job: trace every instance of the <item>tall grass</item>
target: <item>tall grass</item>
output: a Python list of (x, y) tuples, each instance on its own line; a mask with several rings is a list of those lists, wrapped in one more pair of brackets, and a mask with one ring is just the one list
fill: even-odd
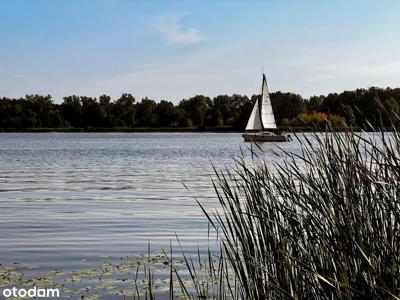
[(237, 167), (234, 171), (219, 172), (215, 187), (223, 212), (212, 213), (205, 211), (212, 225), (220, 230), (222, 245), (230, 267), (239, 281), (241, 297), (245, 299), (288, 298), (299, 299), (394, 298), (400, 294), (400, 154), (400, 137), (398, 131), (370, 135), (347, 131), (343, 133), (336, 132), (298, 137), (302, 150), (300, 155), (284, 152), (285, 158), (283, 162), (272, 167), (265, 163), (261, 166), (247, 164), (244, 159), (236, 159)]
[(190, 276), (196, 288), (193, 293), (188, 292), (179, 272), (175, 270), (180, 282), (184, 298), (207, 299), (399, 299), (400, 287), (400, 133), (394, 129), (389, 133), (380, 132), (373, 134), (346, 132), (328, 132), (323, 134), (301, 135), (297, 137), (301, 145), (301, 154), (296, 154), (283, 151), (284, 161), (272, 166), (266, 163), (253, 163), (243, 158), (236, 159), (236, 168), (216, 172), (215, 188), (221, 208), (212, 212), (202, 207), (212, 227), (219, 232), (221, 247), (216, 263), (210, 262), (207, 271), (211, 275), (206, 289), (199, 285), (200, 279), (193, 263), (185, 257)]

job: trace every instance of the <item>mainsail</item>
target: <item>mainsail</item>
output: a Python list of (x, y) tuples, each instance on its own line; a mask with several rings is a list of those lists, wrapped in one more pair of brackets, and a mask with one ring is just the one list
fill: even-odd
[(254, 106), (246, 127), (246, 130), (259, 130), (272, 129), (276, 129), (276, 125), (269, 94), (268, 89), (267, 83), (264, 73), (263, 76), (262, 91), (260, 96), (257, 100)]

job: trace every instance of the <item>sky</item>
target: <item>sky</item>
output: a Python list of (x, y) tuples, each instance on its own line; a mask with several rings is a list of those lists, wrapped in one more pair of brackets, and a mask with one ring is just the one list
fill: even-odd
[(125, 92), (131, 93), (139, 100), (146, 96), (157, 101), (164, 99), (177, 103), (182, 99), (201, 94), (212, 97), (221, 94), (257, 94), (260, 89), (262, 72), (266, 73), (271, 91), (295, 92), (305, 97), (372, 86), (385, 87), (398, 87), (400, 82), (400, 1), (361, 1), (333, 0), (329, 1), (271, 0), (260, 1), (158, 0), (150, 1), (114, 0), (0, 0), (0, 97), (21, 97), (27, 94), (51, 94), (56, 103), (62, 102), (62, 97), (74, 94), (97, 97), (102, 94), (110, 95), (115, 99)]

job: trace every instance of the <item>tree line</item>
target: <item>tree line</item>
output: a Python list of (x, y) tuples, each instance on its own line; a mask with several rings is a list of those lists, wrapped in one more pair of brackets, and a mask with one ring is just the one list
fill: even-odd
[[(188, 128), (209, 129), (222, 128), (238, 130), (244, 130), (253, 106), (258, 96), (254, 95), (250, 97), (243, 95), (220, 95), (212, 98), (201, 95), (197, 95), (191, 98), (182, 100), (177, 104), (164, 100), (159, 102), (146, 98), (138, 102), (132, 94), (124, 93), (117, 100), (103, 94), (99, 98), (73, 95), (64, 97), (61, 104), (54, 103), (50, 95), (30, 95), (17, 99), (4, 97), (0, 99), (0, 129), (5, 130), (18, 130), (40, 128), (73, 129), (116, 129), (133, 130), (140, 128)], [(270, 94), (277, 125), (281, 127), (293, 127), (322, 126), (328, 122), (339, 127), (346, 125), (361, 128), (368, 127), (368, 122), (376, 126), (382, 123), (387, 126), (396, 120), (400, 110), (400, 88), (378, 88), (373, 87), (366, 89), (361, 89), (305, 98), (297, 94), (286, 92), (275, 92)]]

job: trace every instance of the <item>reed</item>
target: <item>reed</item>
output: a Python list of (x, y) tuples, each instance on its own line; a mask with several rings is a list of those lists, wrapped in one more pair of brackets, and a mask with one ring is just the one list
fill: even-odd
[(205, 271), (209, 276), (207, 282), (201, 281), (204, 276), (200, 276), (192, 260), (184, 256), (186, 267), (195, 288), (190, 292), (179, 270), (170, 267), (179, 280), (183, 298), (192, 299), (400, 299), (400, 132), (393, 127), (391, 132), (386, 133), (382, 130), (374, 134), (356, 133), (349, 130), (342, 132), (327, 132), (322, 134), (300, 135), (296, 137), (301, 145), (301, 154), (282, 151), (279, 155), (284, 157), (282, 162), (271, 166), (257, 158), (257, 151), (252, 151), (253, 160), (247, 160), (243, 157), (235, 159), (236, 167), (230, 170), (217, 171), (214, 185), (220, 204), (220, 208), (210, 212), (200, 204), (213, 229), (218, 231), (221, 249), (216, 257), (209, 251)]

